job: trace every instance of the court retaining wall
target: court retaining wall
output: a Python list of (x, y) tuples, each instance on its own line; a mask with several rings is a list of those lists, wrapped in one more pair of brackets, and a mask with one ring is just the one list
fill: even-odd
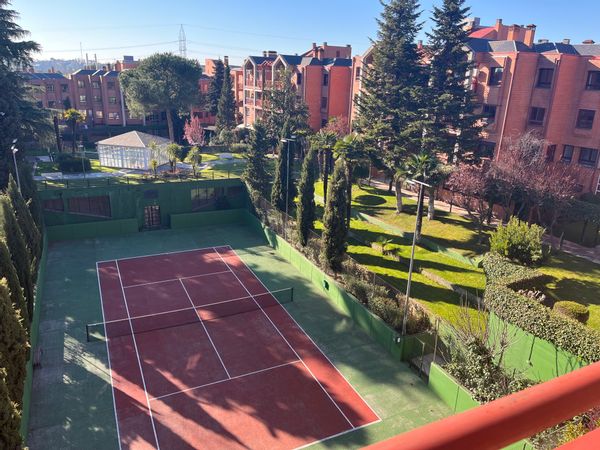
[(123, 219), (121, 220), (111, 220), (96, 222), (50, 226), (46, 227), (46, 231), (49, 241), (73, 240), (100, 237), (126, 235), (124, 234), (136, 233), (139, 231), (137, 219)]
[(216, 225), (232, 223), (239, 223), (247, 213), (247, 209), (233, 209), (229, 210), (221, 210), (197, 213), (171, 214), (171, 229), (180, 229), (191, 228), (210, 225)]
[(31, 402), (31, 396), (33, 381), (33, 373), (34, 369), (33, 365), (36, 353), (39, 331), (39, 327), (41, 308), (41, 302), (43, 295), (44, 283), (48, 249), (48, 239), (47, 234), (44, 234), (43, 239), (42, 255), (41, 256), (37, 275), (35, 293), (33, 315), (31, 322), (30, 333), (30, 343), (31, 347), (28, 361), (26, 367), (26, 375), (22, 403), (22, 412), (20, 434), (26, 442), (28, 431)]
[[(347, 292), (331, 277), (327, 275), (311, 261), (305, 257), (291, 245), (269, 228), (265, 226), (255, 217), (247, 211), (246, 216), (246, 223), (266, 238), (270, 245), (285, 259), (295, 267), (308, 279), (325, 294), (335, 308), (353, 320), (355, 324), (370, 336), (393, 357), (398, 360), (403, 360), (404, 350), (415, 344), (411, 339), (401, 339), (399, 334), (391, 328), (377, 316), (371, 312), (353, 296)], [(412, 354), (412, 350), (407, 353)]]

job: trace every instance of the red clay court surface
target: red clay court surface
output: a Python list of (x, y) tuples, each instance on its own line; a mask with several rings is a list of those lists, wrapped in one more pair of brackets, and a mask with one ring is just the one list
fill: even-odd
[[(97, 263), (104, 321), (122, 320), (105, 324), (115, 410), (120, 448), (135, 449), (158, 448), (166, 449), (297, 448), (380, 421), (378, 417), (310, 338), (229, 246), (101, 262)], [(138, 318), (175, 310), (173, 314)], [(239, 310), (247, 312), (227, 314)]]

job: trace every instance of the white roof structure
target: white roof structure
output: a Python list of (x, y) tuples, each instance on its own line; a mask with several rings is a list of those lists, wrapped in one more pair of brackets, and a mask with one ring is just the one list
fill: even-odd
[(169, 139), (137, 131), (132, 131), (126, 133), (108, 138), (98, 142), (96, 144), (122, 147), (141, 148), (148, 148), (153, 141), (158, 146), (172, 143)]
[[(152, 161), (156, 160), (159, 165), (167, 164), (169, 160), (164, 150), (166, 146), (172, 142), (169, 139), (137, 131), (132, 131), (97, 142), (97, 147), (101, 166), (120, 168), (144, 170), (150, 170)], [(154, 143), (156, 146), (154, 150), (150, 145)]]

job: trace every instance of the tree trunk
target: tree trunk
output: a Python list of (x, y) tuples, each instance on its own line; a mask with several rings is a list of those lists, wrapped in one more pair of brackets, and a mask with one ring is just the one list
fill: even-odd
[(427, 216), (428, 220), (433, 220), (435, 217), (435, 199), (436, 189), (433, 185), (432, 187), (428, 188), (428, 195), (429, 199), (428, 208), (428, 214)]
[(396, 213), (398, 214), (402, 212), (403, 210), (403, 204), (401, 187), (402, 185), (402, 180), (399, 179), (395, 181), (395, 185), (396, 207)]
[(75, 154), (76, 144), (76, 128), (77, 124), (75, 123), (73, 123), (72, 128), (72, 152), (73, 156)]
[(351, 164), (347, 162), (346, 165), (347, 187), (347, 206), (346, 217), (347, 227), (350, 228), (351, 212), (352, 190), (352, 168)]
[(55, 115), (53, 118), (53, 123), (56, 142), (57, 152), (60, 153), (62, 152), (62, 144), (60, 134), (58, 117)]
[(420, 184), (419, 189), (419, 195), (417, 211), (416, 218), (415, 232), (416, 236), (416, 242), (419, 243), (421, 239), (422, 231), (422, 224), (424, 201), (424, 196), (425, 192), (424, 188)]
[(388, 193), (392, 193), (393, 186), (394, 184), (394, 177), (392, 176), (391, 175), (388, 187)]
[(488, 207), (488, 211), (486, 219), (486, 222), (488, 226), (492, 224), (491, 223), (493, 216), (493, 209), (495, 205), (495, 203), (493, 202), (489, 202)]
[(169, 139), (173, 142), (175, 142), (174, 127), (173, 121), (172, 112), (169, 108), (166, 112), (167, 123), (168, 127)]
[(371, 186), (372, 174), (372, 162), (369, 162), (369, 166), (368, 181), (368, 185)]
[(324, 151), (323, 164), (323, 180), (324, 204), (326, 204), (328, 187), (329, 164), (330, 162), (329, 153), (328, 149)]

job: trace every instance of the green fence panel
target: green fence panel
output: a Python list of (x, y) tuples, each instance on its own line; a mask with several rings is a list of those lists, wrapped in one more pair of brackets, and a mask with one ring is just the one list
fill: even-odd
[(124, 219), (122, 220), (109, 220), (97, 222), (63, 225), (58, 225), (46, 227), (46, 233), (50, 242), (56, 241), (81, 239), (108, 236), (115, 236), (133, 233), (137, 233), (139, 231), (137, 219)]
[(352, 305), (351, 312), (351, 316), (354, 322), (363, 330), (369, 335), (374, 338), (371, 325), (372, 319), (371, 314), (364, 306), (357, 302), (352, 299), (349, 299)]
[(177, 214), (172, 214), (170, 221), (172, 229), (180, 229), (191, 228), (209, 225), (217, 225), (231, 223), (236, 223), (242, 221), (245, 214), (245, 209), (232, 209), (230, 210), (221, 210), (204, 212)]

